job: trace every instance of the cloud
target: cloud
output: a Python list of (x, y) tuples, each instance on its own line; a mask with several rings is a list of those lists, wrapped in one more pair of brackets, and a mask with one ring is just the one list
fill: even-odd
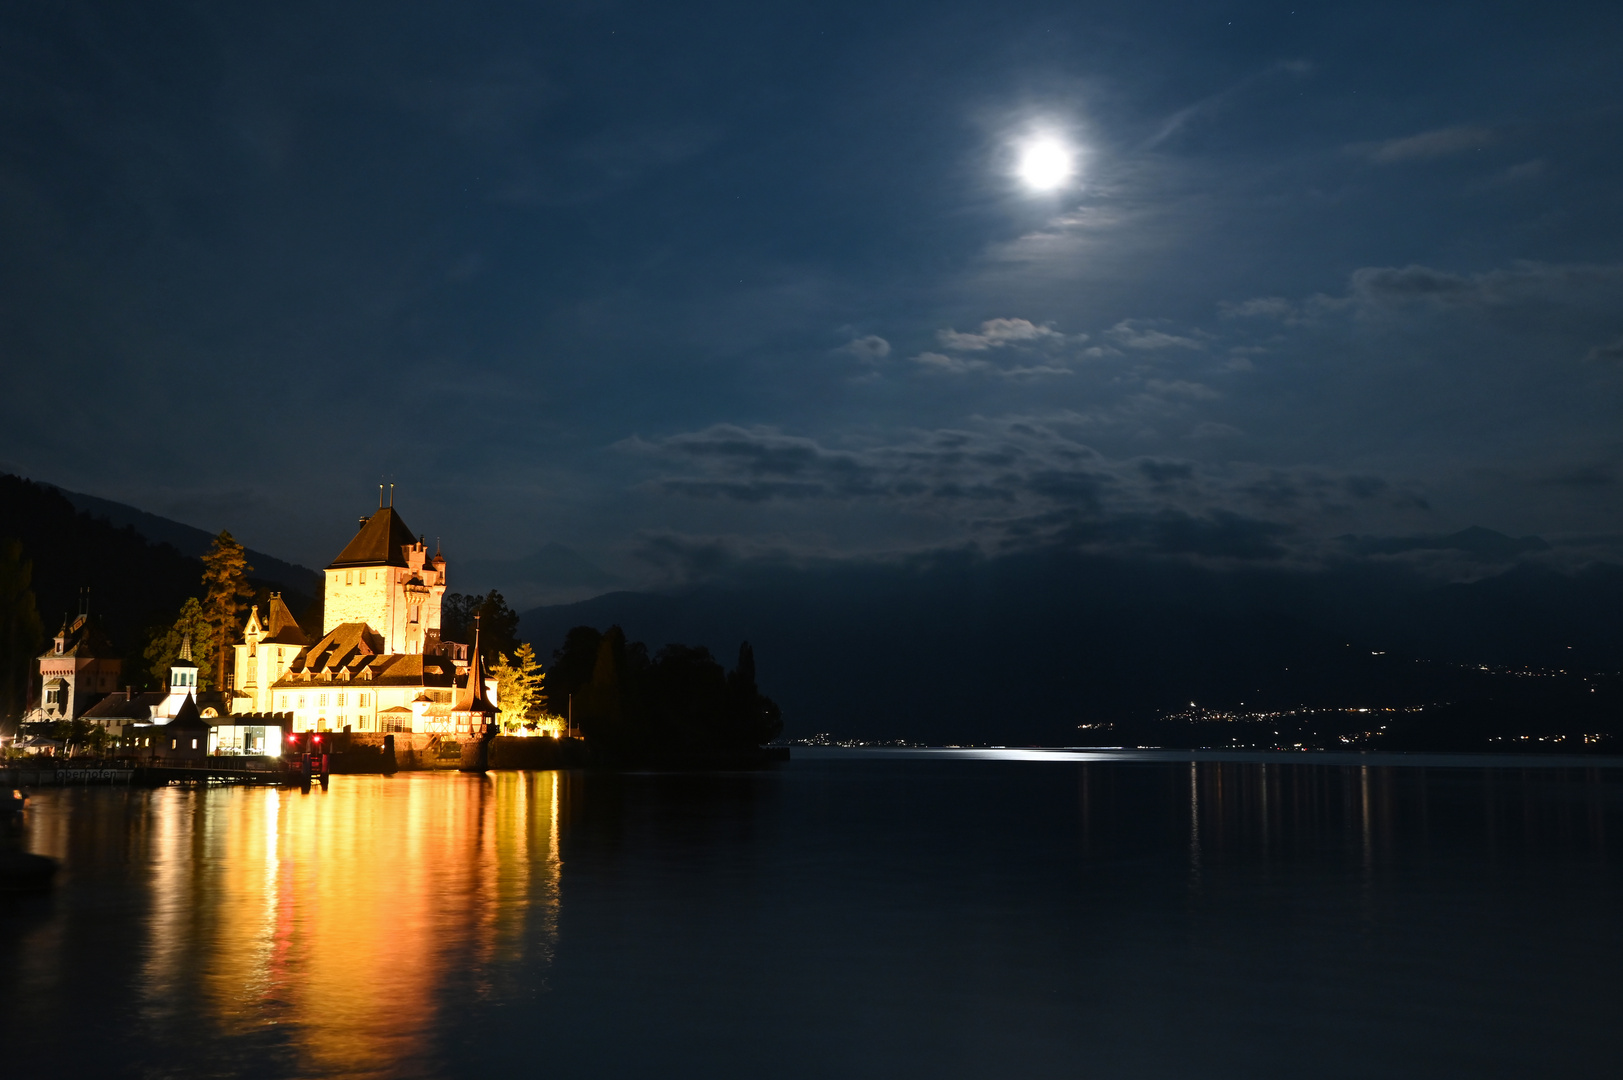
[[(963, 375), (978, 373), (1018, 379), (1030, 379), (1072, 375), (1062, 350), (1068, 346), (1079, 345), (1087, 340), (1086, 334), (1068, 336), (1046, 324), (1040, 325), (1023, 318), (995, 318), (981, 323), (978, 332), (962, 332), (948, 327), (937, 332), (938, 341), (947, 352), (925, 351), (912, 358), (922, 369), (940, 374)], [(962, 353), (986, 354), (982, 356), (949, 355)], [(1002, 352), (995, 362), (990, 356)]]
[(1608, 489), (1618, 484), (1617, 468), (1609, 462), (1598, 462), (1578, 466), (1542, 478), (1539, 482), (1546, 486), (1571, 488), (1582, 490)]
[(995, 366), (987, 361), (983, 360), (949, 356), (941, 353), (927, 351), (919, 354), (913, 358), (914, 362), (929, 370), (942, 373), (959, 374), (996, 370)]
[(1608, 344), (1594, 347), (1585, 355), (1585, 360), (1591, 362), (1623, 362), (1623, 335)]
[(956, 351), (981, 351), (1012, 346), (1060, 345), (1066, 342), (1066, 336), (1047, 325), (1038, 325), (1021, 318), (995, 318), (981, 323), (979, 332), (962, 332), (949, 328), (938, 331), (938, 339), (944, 348)]
[(1144, 149), (1153, 149), (1198, 120), (1208, 120), (1230, 109), (1244, 95), (1281, 73), (1300, 78), (1310, 75), (1314, 70), (1311, 61), (1297, 59), (1277, 62), (1253, 72), (1227, 87), (1175, 112), (1164, 121), (1144, 145)]
[(1219, 305), (1220, 317), (1227, 319), (1264, 317), (1282, 319), (1295, 315), (1296, 307), (1290, 300), (1279, 297), (1261, 297), (1237, 303), (1223, 302)]
[(1190, 431), (1188, 438), (1195, 440), (1212, 440), (1244, 436), (1244, 432), (1239, 428), (1219, 422), (1206, 421), (1198, 424)]
[(1521, 262), (1505, 268), (1467, 275), (1417, 264), (1358, 268), (1350, 274), (1345, 292), (1338, 296), (1316, 294), (1298, 302), (1271, 296), (1218, 305), (1222, 318), (1272, 320), (1288, 325), (1308, 323), (1340, 313), (1370, 314), (1418, 306), (1454, 310), (1565, 306), (1611, 307), (1623, 298), (1623, 264), (1552, 264)]
[(1533, 159), (1506, 168), (1483, 182), (1486, 187), (1508, 187), (1533, 181), (1543, 176), (1547, 170), (1547, 163), (1542, 159)]
[(1211, 400), (1221, 397), (1219, 393), (1206, 385), (1185, 380), (1165, 380), (1152, 378), (1147, 380), (1144, 385), (1150, 393), (1163, 398), (1180, 398), (1192, 400)]
[(1349, 292), (1352, 296), (1378, 303), (1421, 300), (1447, 303), (1477, 300), (1483, 297), (1482, 283), (1460, 275), (1412, 264), (1401, 268), (1375, 267), (1357, 269), (1351, 276)]
[(1492, 129), (1476, 126), (1453, 126), (1371, 144), (1359, 144), (1349, 149), (1377, 163), (1390, 164), (1408, 161), (1433, 159), (1478, 149), (1493, 142), (1496, 136)]
[(853, 340), (835, 350), (836, 352), (852, 356), (865, 362), (876, 362), (890, 356), (891, 344), (885, 339), (877, 335), (867, 335)]
[(1142, 325), (1143, 321), (1128, 319), (1117, 323), (1106, 332), (1109, 337), (1124, 347), (1139, 350), (1155, 350), (1173, 348), (1200, 350), (1205, 348), (1204, 344), (1192, 338), (1168, 334), (1163, 331)]
[(883, 506), (886, 514), (931, 523), (932, 534), (998, 551), (1056, 543), (1103, 551), (1114, 543), (1126, 550), (1232, 558), (1279, 558), (1286, 537), (1326, 534), (1362, 503), (1414, 510), (1425, 504), (1413, 490), (1372, 475), (1207, 464), (1163, 456), (1108, 459), (1080, 440), (1090, 419), (1074, 413), (980, 419), (967, 429), (915, 430), (887, 442), (838, 447), (771, 429), (721, 425), (656, 441), (629, 440), (621, 446), (652, 464), (653, 474), (639, 486), (668, 497), (694, 502), (793, 508), (829, 504)]

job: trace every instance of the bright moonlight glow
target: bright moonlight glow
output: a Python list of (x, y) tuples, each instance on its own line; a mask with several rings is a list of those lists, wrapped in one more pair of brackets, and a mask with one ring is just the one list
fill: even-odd
[(1018, 162), (1017, 173), (1022, 182), (1035, 191), (1052, 191), (1064, 185), (1072, 176), (1074, 169), (1073, 154), (1069, 148), (1054, 139), (1042, 139), (1029, 144), (1021, 151)]

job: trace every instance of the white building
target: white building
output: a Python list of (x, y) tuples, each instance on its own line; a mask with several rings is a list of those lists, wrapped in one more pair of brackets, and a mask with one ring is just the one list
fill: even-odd
[[(466, 664), (467, 647), (440, 641), (442, 599), (446, 588), (446, 561), (438, 552), (431, 559), (422, 538), (414, 536), (391, 506), (361, 520), (359, 531), (326, 569), (322, 638), (309, 646), (279, 598), (274, 598), (264, 623), (254, 608), (235, 656), (235, 711), (287, 715), (290, 731), (414, 732), (460, 734), (452, 713), (453, 699)], [(495, 680), (485, 680), (491, 699), (495, 697)]]

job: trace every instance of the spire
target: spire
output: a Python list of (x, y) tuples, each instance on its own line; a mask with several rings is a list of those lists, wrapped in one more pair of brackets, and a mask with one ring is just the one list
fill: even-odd
[(496, 715), (499, 711), (488, 699), (485, 688), (486, 672), (479, 649), (479, 616), (475, 615), (475, 636), (470, 652), (466, 687), (459, 691), (452, 707), (452, 713), (480, 713), (487, 717)]
[(178, 659), (189, 664), (194, 663), (192, 652), (191, 639), (189, 631), (184, 633)]

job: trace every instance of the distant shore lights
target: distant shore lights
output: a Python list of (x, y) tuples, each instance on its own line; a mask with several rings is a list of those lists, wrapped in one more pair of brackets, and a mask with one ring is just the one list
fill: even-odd
[(1063, 141), (1051, 135), (1042, 135), (1031, 139), (1020, 146), (1017, 153), (1016, 175), (1027, 188), (1035, 192), (1052, 192), (1066, 186), (1072, 179), (1076, 171), (1076, 151)]

